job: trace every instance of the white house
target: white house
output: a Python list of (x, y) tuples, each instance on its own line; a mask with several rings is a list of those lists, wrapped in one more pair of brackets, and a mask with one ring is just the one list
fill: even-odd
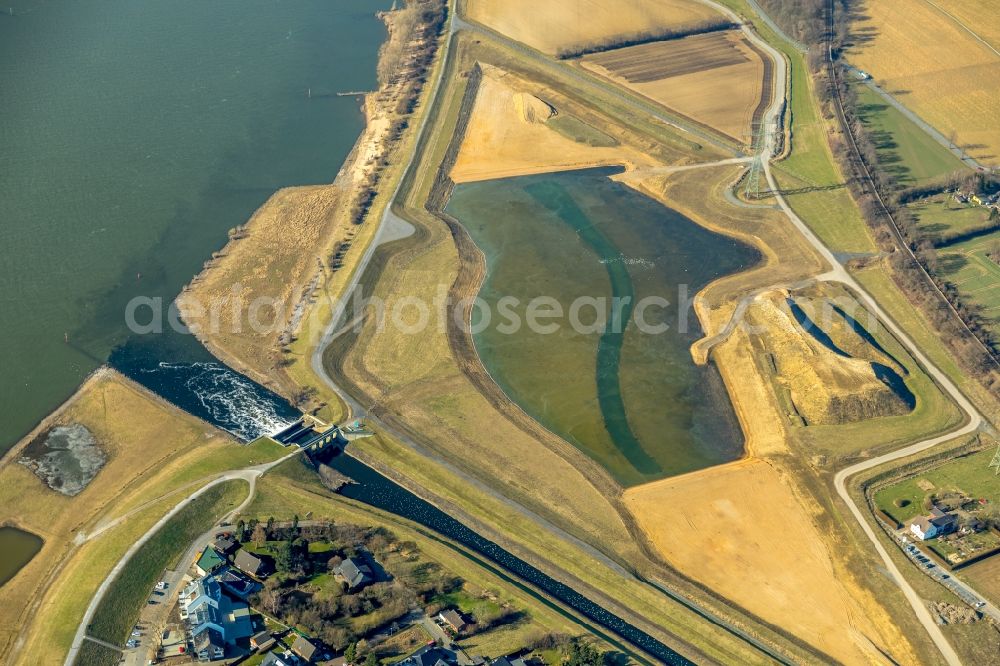
[(219, 583), (213, 575), (192, 581), (182, 592), (180, 598), (179, 610), (181, 618), (187, 622), (196, 653), (201, 661), (209, 661), (223, 657), (225, 644), (233, 644), (238, 640), (252, 635), (252, 623), (249, 616), (249, 609), (245, 603), (231, 599), (224, 594)]
[(942, 534), (946, 534), (952, 532), (957, 526), (957, 517), (934, 507), (928, 516), (920, 516), (913, 520), (910, 526), (910, 530), (919, 540), (928, 540)]

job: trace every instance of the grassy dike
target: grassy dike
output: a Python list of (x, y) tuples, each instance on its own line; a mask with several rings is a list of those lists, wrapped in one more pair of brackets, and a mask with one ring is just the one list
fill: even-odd
[(212, 527), (218, 519), (239, 504), (246, 496), (250, 485), (241, 479), (221, 483), (210, 488), (188, 503), (145, 543), (136, 552), (110, 586), (95, 611), (89, 630), (90, 635), (115, 644), (124, 644), (152, 589), (164, 570), (178, 565), (178, 560), (184, 551), (198, 536)]
[[(718, 661), (761, 660), (761, 654), (648, 585), (610, 567), (593, 549), (563, 538), (551, 539), (551, 526), (540, 525), (538, 516), (517, 510), (519, 505), (543, 513), (549, 522), (589, 543), (594, 543), (630, 568), (638, 567), (646, 571), (649, 563), (632, 537), (594, 537), (579, 526), (609, 520), (606, 505), (565, 507), (567, 516), (554, 515), (541, 506), (537, 492), (515, 485), (496, 490), (487, 487), (496, 484), (468, 461), (469, 455), (456, 457), (439, 450), (443, 446), (433, 445), (434, 452), (409, 450), (412, 444), (391, 446), (386, 436), (379, 446), (366, 447), (374, 460), (395, 471), (389, 474), (440, 506), (446, 501), (484, 526), (484, 532), (552, 575), (566, 579), (567, 573), (605, 603), (618, 604), (625, 585), (630, 608), (616, 611), (631, 619), (639, 615), (655, 625), (654, 633), (668, 632), (677, 640), (687, 641)], [(444, 160), (455, 124), (459, 123), (459, 103), (465, 88), (465, 79), (457, 78), (453, 90), (444, 93), (451, 106), (441, 108), (441, 121), (433, 125), (432, 142), (428, 144), (407, 196), (407, 214), (421, 226), (432, 228), (441, 223), (423, 209), (438, 165)], [(467, 57), (501, 58), (504, 69), (528, 68), (513, 55), (503, 52), (486, 38), (476, 34)], [(744, 628), (770, 636), (770, 630), (723, 606), (722, 614)], [(716, 610), (719, 600), (683, 582), (686, 593)], [(445, 458), (464, 468), (462, 473), (441, 464)], [(543, 73), (556, 78), (559, 69), (554, 65)], [(503, 525), (501, 537), (494, 537), (498, 525)], [(477, 464), (490, 465), (494, 463), (476, 458)], [(442, 496), (454, 498), (453, 505)], [(445, 407), (449, 415), (456, 410)], [(516, 505), (499, 494), (512, 498)]]
[(238, 445), (227, 435), (183, 412), (114, 372), (103, 371), (87, 381), (72, 399), (52, 417), (52, 423), (81, 423), (91, 431), (108, 456), (106, 465), (83, 492), (72, 498), (50, 490), (26, 468), (9, 458), (0, 469), (0, 502), (5, 506), (7, 519), (26, 530), (42, 535), (45, 541), (41, 552), (0, 590), (0, 603), (9, 610), (0, 617), (0, 661), (7, 663), (62, 663), (94, 592), (133, 543), (185, 497), (227, 470), (271, 461), (288, 451), (265, 439), (246, 446)]
[[(647, 622), (636, 622), (656, 635), (663, 636), (664, 627), (669, 634), (664, 639), (676, 646), (680, 636), (714, 660), (756, 663), (767, 660), (759, 652), (647, 585), (611, 567), (580, 544), (560, 538), (553, 539), (548, 528), (538, 522), (538, 517), (519, 510), (515, 504), (467, 477), (439, 465), (437, 455), (423, 450), (417, 454), (406, 445), (369, 447), (374, 462), (388, 469), (393, 477), (419, 489), (424, 497), (442, 505), (442, 493), (453, 497), (471, 522), (486, 526), (485, 533), (549, 573), (567, 579), (556, 568), (571, 572), (569, 582), (593, 591), (594, 599), (622, 599), (622, 585), (628, 585), (630, 608), (614, 608), (630, 619), (636, 619), (636, 604), (641, 604)], [(420, 158), (406, 185), (406, 215), (420, 226), (441, 224), (422, 207), (432, 187), (438, 164), (443, 161), (459, 118), (460, 106), (467, 80), (457, 75), (455, 61), (450, 59), (444, 83), (419, 149)], [(467, 40), (466, 48), (483, 50), (487, 40), (478, 37)], [(555, 79), (564, 76), (555, 63), (545, 70), (545, 76)], [(505, 66), (525, 68), (514, 55), (506, 55)], [(751, 621), (741, 626), (753, 626), (752, 631), (768, 632)], [(417, 478), (428, 469), (437, 480)], [(525, 489), (516, 493), (517, 501), (532, 494)], [(602, 542), (605, 548), (614, 549), (625, 545), (616, 540), (614, 545)], [(579, 531), (572, 525), (566, 524), (571, 531)], [(714, 152), (704, 157), (712, 160)]]
[[(683, 637), (719, 661), (749, 661), (761, 656), (649, 587), (622, 575), (578, 544), (560, 539), (555, 547), (547, 528), (493, 491), (471, 484), (468, 478), (423, 452), (415, 452), (409, 445), (391, 444), (387, 438), (364, 445), (372, 460), (396, 471), (394, 477), (430, 491), (436, 503), (446, 494), (466, 513), (488, 526), (503, 525), (504, 543), (520, 555), (527, 551), (534, 564), (541, 557), (603, 593), (621, 597), (623, 581), (631, 581), (627, 598), (634, 601), (633, 611)], [(445, 73), (446, 86), (433, 109), (428, 131), (419, 148), (422, 158), (408, 183), (406, 215), (430, 223), (420, 191), (429, 192), (437, 164), (443, 159), (451, 136), (448, 129), (458, 123), (459, 102), (464, 92), (465, 80), (455, 80), (454, 71)], [(790, 111), (796, 124), (793, 153), (798, 162), (792, 162), (801, 178), (815, 178), (833, 186), (841, 182), (826, 145), (825, 126), (816, 111), (804, 67), (793, 67), (793, 104)], [(824, 238), (839, 238), (844, 248), (863, 250), (874, 247), (845, 190), (816, 190), (803, 193), (795, 204), (810, 223), (828, 226), (821, 230)], [(570, 85), (557, 67), (547, 67), (544, 73), (546, 86)], [(507, 53), (500, 65), (513, 70), (528, 68), (517, 54)], [(590, 91), (590, 102), (606, 103), (598, 92)], [(511, 488), (519, 500), (531, 490)], [(854, 211), (854, 218), (844, 222), (844, 211)], [(795, 90), (807, 92), (796, 97)]]

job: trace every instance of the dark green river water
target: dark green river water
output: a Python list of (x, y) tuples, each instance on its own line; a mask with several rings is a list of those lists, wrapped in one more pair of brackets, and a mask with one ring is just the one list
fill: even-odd
[[(332, 181), (364, 124), (356, 99), (332, 95), (338, 91), (371, 89), (375, 84), (376, 55), (386, 31), (374, 13), (392, 3), (382, 0), (9, 0), (15, 15), (0, 13), (0, 262), (0, 450), (7, 448), (57, 405), (128, 336), (123, 313), (127, 300), (140, 293), (170, 302), (213, 251), (225, 243), (227, 229), (245, 221), (270, 194), (282, 186)], [(206, 362), (211, 359), (191, 340), (170, 341), (170, 362)], [(157, 349), (156, 341), (143, 340), (143, 349)]]

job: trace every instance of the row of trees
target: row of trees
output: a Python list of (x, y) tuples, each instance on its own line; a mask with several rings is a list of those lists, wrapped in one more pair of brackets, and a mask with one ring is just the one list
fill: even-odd
[[(825, 66), (825, 52), (814, 49), (815, 57), (810, 59), (824, 116), (830, 121), (836, 117), (839, 105), (844, 115), (845, 129), (852, 136), (836, 136), (831, 139), (832, 150), (845, 169), (847, 184), (879, 246), (888, 254), (894, 280), (912, 303), (924, 312), (942, 338), (949, 340), (949, 345), (965, 369), (991, 390), (1000, 390), (1000, 374), (995, 369), (997, 343), (980, 309), (960, 298), (957, 288), (942, 276), (933, 241), (921, 235), (916, 226), (916, 221), (903, 204), (928, 191), (920, 188), (903, 189), (890, 165), (880, 163), (879, 144), (885, 137), (874, 136), (866, 127), (855, 91), (841, 76), (835, 76), (832, 68), (840, 66), (837, 62)], [(836, 55), (848, 38), (847, 26), (850, 14), (839, 10), (832, 39), (832, 52)], [(966, 178), (979, 179), (980, 175), (956, 174), (933, 185), (960, 184)], [(898, 249), (897, 242), (905, 245), (904, 252)]]
[(782, 30), (793, 39), (804, 44), (817, 44), (822, 42), (825, 25), (824, 6), (827, 0), (758, 0), (758, 3)]
[(424, 86), (440, 40), (440, 36), (447, 17), (447, 3), (443, 0), (409, 0), (406, 7), (398, 12), (392, 25), (394, 34), (380, 56), (380, 90), (374, 103), (394, 115), (383, 144), (363, 183), (359, 184), (349, 212), (353, 224), (359, 225), (364, 222), (378, 192), (378, 188), (384, 173), (390, 162), (389, 155), (409, 125), (409, 117), (414, 110)]
[(738, 27), (736, 23), (722, 17), (707, 19), (676, 28), (668, 28), (615, 36), (604, 40), (563, 47), (557, 51), (556, 57), (560, 59), (567, 59), (589, 54), (629, 47), (651, 42), (678, 39), (689, 36), (733, 29)]

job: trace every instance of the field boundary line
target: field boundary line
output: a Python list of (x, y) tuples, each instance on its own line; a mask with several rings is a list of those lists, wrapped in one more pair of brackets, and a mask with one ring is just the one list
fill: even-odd
[(995, 54), (1000, 58), (1000, 51), (985, 39), (979, 35), (969, 27), (961, 20), (931, 0), (923, 0), (928, 4), (934, 7), (935, 9), (949, 18)]

